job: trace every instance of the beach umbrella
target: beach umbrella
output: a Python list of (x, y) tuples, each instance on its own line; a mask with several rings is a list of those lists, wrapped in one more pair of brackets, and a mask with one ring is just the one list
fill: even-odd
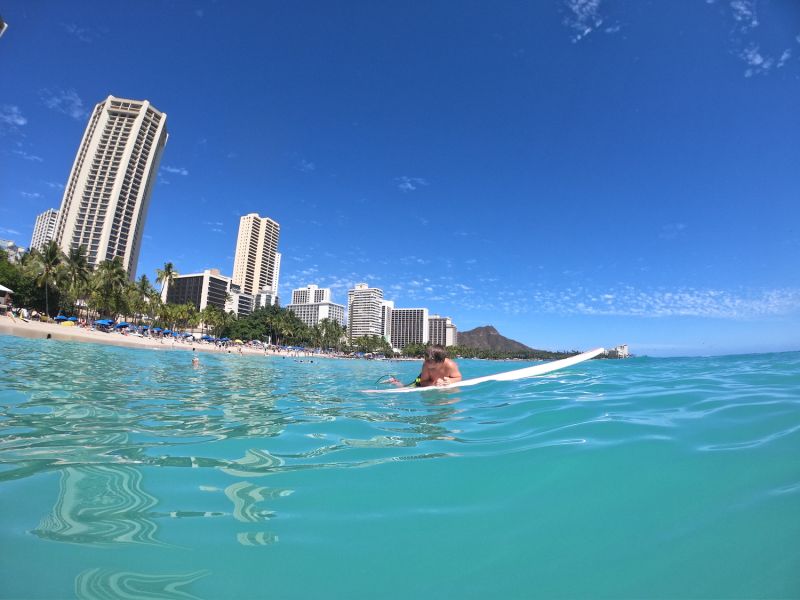
[(77, 322), (78, 320), (78, 318), (74, 316), (72, 316), (67, 319), (67, 320), (73, 322)]
[(75, 326), (75, 322), (67, 320), (63, 320), (60, 324), (62, 326), (70, 326), (74, 327)]
[(233, 343), (238, 344), (243, 344), (243, 341), (241, 339), (237, 339), (233, 341), (235, 342)]
[(130, 326), (129, 323), (125, 322), (124, 322), (117, 324), (115, 327), (115, 329), (126, 328)]
[(150, 327), (146, 325), (142, 325), (141, 328), (141, 329), (146, 330), (150, 329)]
[(157, 327), (152, 330), (155, 332), (162, 332), (162, 329), (159, 327)]
[(53, 320), (58, 321), (66, 321), (67, 319), (68, 318), (62, 315), (59, 315)]

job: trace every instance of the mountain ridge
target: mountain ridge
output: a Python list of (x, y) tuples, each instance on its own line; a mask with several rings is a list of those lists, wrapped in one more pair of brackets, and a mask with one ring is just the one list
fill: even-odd
[(458, 333), (458, 345), (479, 350), (486, 350), (502, 352), (536, 352), (536, 350), (528, 346), (510, 338), (506, 337), (499, 333), (495, 327), (491, 325), (485, 325), (466, 331)]

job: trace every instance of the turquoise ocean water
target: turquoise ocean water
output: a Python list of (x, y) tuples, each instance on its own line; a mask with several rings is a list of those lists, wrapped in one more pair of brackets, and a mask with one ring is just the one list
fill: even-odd
[[(299, 364), (290, 359), (202, 354), (200, 368), (192, 368), (187, 352), (141, 350), (0, 336), (0, 595), (4, 598), (496, 598), (800, 598), (800, 353), (698, 358), (592, 361), (538, 379), (490, 383), (453, 392), (369, 396), (358, 392), (387, 372), (413, 379), (420, 363), (319, 360)], [(461, 360), (463, 375), (473, 377), (529, 364)]]

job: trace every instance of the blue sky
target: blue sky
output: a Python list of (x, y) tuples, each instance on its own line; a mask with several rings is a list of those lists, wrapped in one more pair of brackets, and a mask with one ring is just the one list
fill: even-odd
[(504, 334), (537, 348), (570, 349), (629, 343), (634, 353), (658, 355), (714, 354), (800, 349), (800, 4), (794, 0), (746, 0), (486, 2), (40, 2), (4, 1), (1, 13), (10, 26), (0, 43), (0, 236), (28, 245), (36, 213), (57, 206), (92, 106), (110, 95), (149, 100), (168, 115), (169, 138), (149, 212), (138, 272), (153, 277), (156, 268), (171, 260), (183, 274), (213, 267), (231, 274), (239, 215), (256, 211), (281, 223), (281, 296), (309, 282), (333, 288), (334, 300), (346, 304), (346, 290), (361, 280), (380, 288), (401, 307), (423, 307), (452, 317), (460, 330), (491, 323)]

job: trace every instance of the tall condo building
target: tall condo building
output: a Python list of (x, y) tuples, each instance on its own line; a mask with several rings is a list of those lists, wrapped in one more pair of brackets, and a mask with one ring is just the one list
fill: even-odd
[(262, 292), (268, 292), (274, 299), (277, 295), (280, 266), (280, 255), (277, 251), (280, 232), (280, 224), (267, 217), (260, 217), (256, 212), (240, 217), (240, 221), (232, 279), (233, 283), (239, 286), (243, 292), (254, 296)]
[(401, 349), (411, 344), (427, 344), (429, 341), (429, 320), (427, 308), (394, 308), (391, 313), (391, 334), (392, 344), (394, 348)]
[(88, 260), (92, 266), (119, 256), (131, 280), (135, 277), (146, 216), (162, 153), (168, 138), (166, 127), (166, 114), (157, 110), (147, 101), (130, 100), (109, 96), (106, 100), (96, 105), (86, 129), (67, 183), (61, 205), (54, 238), (64, 252), (82, 245), (86, 247)]
[(391, 337), (391, 314), (394, 307), (394, 302), (389, 300), (383, 300), (381, 307), (381, 336), (390, 344), (392, 344)]
[(55, 231), (59, 212), (54, 209), (49, 209), (37, 216), (30, 245), (30, 249), (40, 250), (45, 244), (54, 239)]
[(345, 322), (345, 306), (331, 302), (331, 292), (329, 288), (319, 288), (315, 285), (308, 285), (307, 287), (293, 290), (292, 295), (292, 303), (285, 307), (291, 311), (302, 321), (311, 328), (316, 325), (325, 318), (338, 322), (342, 326)]
[(378, 288), (371, 288), (365, 283), (360, 283), (348, 291), (348, 335), (351, 340), (368, 335), (383, 335), (381, 324), (383, 290)]
[(457, 345), (457, 329), (450, 317), (442, 317), (438, 315), (431, 315), (429, 319), (429, 342), (434, 345), (449, 346)]

